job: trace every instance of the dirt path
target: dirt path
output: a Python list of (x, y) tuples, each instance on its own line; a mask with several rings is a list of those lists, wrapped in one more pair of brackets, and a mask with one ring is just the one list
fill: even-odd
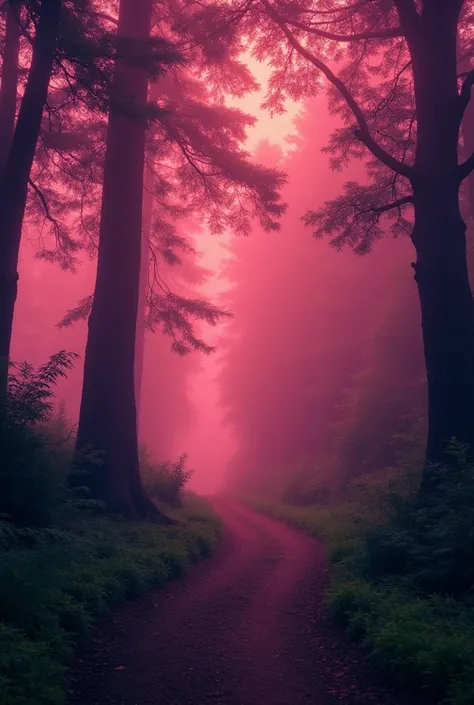
[(231, 502), (220, 500), (214, 505), (226, 524), (225, 536), (217, 556), (194, 569), (188, 577), (125, 607), (106, 625), (89, 646), (73, 675), (74, 694), (70, 705), (283, 705), (407, 705), (407, 701), (389, 690), (368, 666), (358, 650), (333, 628), (323, 610), (322, 601), (326, 577), (323, 545), (280, 523)]

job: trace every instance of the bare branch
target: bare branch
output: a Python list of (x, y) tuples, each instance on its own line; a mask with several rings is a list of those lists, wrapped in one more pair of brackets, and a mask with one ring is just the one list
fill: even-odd
[(356, 118), (359, 127), (353, 134), (365, 145), (374, 156), (392, 170), (410, 180), (414, 177), (414, 169), (408, 165), (404, 164), (396, 159), (377, 143), (370, 133), (368, 124), (361, 108), (343, 81), (331, 71), (327, 65), (305, 48), (299, 42), (267, 0), (262, 0), (270, 16), (280, 28), (287, 38), (292, 47), (302, 56), (315, 66), (338, 90)]
[(285, 24), (291, 25), (309, 33), (331, 40), (344, 43), (347, 42), (353, 42), (376, 39), (389, 38), (394, 38), (404, 36), (404, 33), (401, 27), (388, 28), (384, 30), (379, 30), (371, 32), (366, 32), (350, 34), (341, 34), (329, 32), (315, 27), (310, 24), (307, 24), (294, 20), (282, 18)]

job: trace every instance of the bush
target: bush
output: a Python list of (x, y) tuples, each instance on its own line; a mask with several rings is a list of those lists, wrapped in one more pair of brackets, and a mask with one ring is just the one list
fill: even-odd
[[(26, 526), (48, 526), (52, 524), (55, 511), (65, 496), (65, 465), (63, 457), (67, 450), (68, 440), (54, 435), (53, 412), (53, 386), (71, 368), (76, 355), (62, 351), (51, 357), (49, 361), (36, 370), (26, 363), (12, 364), (8, 382), (6, 406), (0, 422), (0, 514), (16, 524)], [(64, 422), (64, 418), (58, 418), (57, 424)], [(53, 424), (48, 432), (48, 424)]]
[(391, 485), (387, 488), (363, 478), (350, 493), (359, 500), (329, 509), (323, 506), (301, 507), (278, 505), (257, 505), (260, 509), (312, 534), (325, 537), (330, 544), (331, 584), (328, 596), (328, 606), (336, 622), (348, 629), (350, 635), (361, 640), (369, 655), (406, 686), (427, 693), (433, 702), (442, 702), (448, 705), (472, 705), (474, 701), (474, 568), (472, 558), (474, 554), (474, 469), (467, 459), (466, 449), (453, 444), (453, 463), (451, 468), (433, 468), (435, 492), (421, 504), (416, 495), (415, 472), (389, 472)]
[(171, 506), (180, 507), (182, 503), (182, 494), (194, 471), (191, 469), (186, 468), (187, 454), (183, 454), (176, 462), (167, 461), (160, 463), (153, 463), (150, 458), (146, 450), (142, 450), (141, 455), (141, 472), (144, 484), (147, 492), (152, 499), (158, 502), (162, 502)]
[(168, 527), (91, 517), (78, 512), (60, 532), (30, 530), (39, 540), (26, 548), (22, 537), (13, 536), (0, 552), (0, 705), (54, 705), (63, 703), (62, 679), (74, 645), (88, 635), (94, 622), (124, 600), (134, 598), (153, 586), (160, 586), (172, 578), (180, 575), (194, 562), (210, 554), (218, 542), (219, 526), (215, 516), (206, 508), (190, 499), (190, 504), (179, 510), (180, 525)]
[[(162, 527), (152, 524), (114, 520), (79, 510), (97, 509), (97, 505), (80, 486), (68, 490), (66, 481), (74, 451), (74, 436), (62, 409), (54, 416), (52, 388), (59, 377), (69, 369), (75, 356), (59, 352), (37, 370), (26, 364), (13, 366), (9, 380), (7, 402), (0, 423), (0, 705), (62, 705), (65, 701), (62, 680), (75, 644), (88, 635), (94, 622), (120, 602), (138, 595), (153, 586), (160, 586), (173, 577), (182, 574), (190, 564), (211, 553), (218, 540), (219, 522), (206, 505), (188, 497), (186, 507), (174, 509), (177, 525)], [(190, 475), (183, 456), (176, 464), (164, 464), (154, 479), (160, 501), (171, 499), (176, 506), (181, 501), (180, 494)], [(93, 453), (89, 460), (100, 462)]]
[(474, 466), (468, 461), (465, 448), (453, 445), (451, 451), (453, 462), (451, 468), (437, 467), (431, 469), (436, 491), (421, 505), (414, 496), (405, 498), (392, 495), (392, 512), (388, 521), (368, 532), (365, 567), (368, 574), (374, 577), (378, 576), (398, 574), (406, 576), (419, 588), (427, 592), (459, 596), (474, 587), (474, 497)]

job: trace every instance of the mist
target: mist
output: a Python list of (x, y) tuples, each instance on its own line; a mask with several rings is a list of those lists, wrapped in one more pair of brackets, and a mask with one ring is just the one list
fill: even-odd
[[(158, 329), (146, 331), (143, 376), (139, 416), (139, 440), (158, 461), (174, 459), (187, 452), (194, 473), (190, 487), (201, 492), (263, 490), (280, 495), (301, 475), (303, 484), (329, 480), (336, 485), (394, 459), (394, 450), (382, 428), (403, 431), (402, 418), (425, 406), (420, 325), (410, 264), (413, 254), (410, 240), (384, 238), (365, 257), (334, 249), (327, 240), (316, 240), (300, 218), (307, 210), (314, 210), (338, 193), (349, 174), (330, 171), (329, 156), (322, 151), (335, 125), (322, 98), (291, 107), (292, 121), (273, 121), (262, 114), (248, 141), (256, 162), (285, 170), (289, 178), (282, 197), (290, 205), (278, 233), (265, 233), (255, 224), (250, 237), (212, 236), (204, 231), (194, 236), (200, 276), (193, 276), (184, 264), (167, 269), (177, 292), (190, 291), (211, 298), (230, 311), (234, 317), (214, 328), (202, 323), (200, 333), (216, 350), (208, 356), (197, 353), (179, 357), (171, 348), (171, 340)], [(74, 273), (62, 271), (52, 264), (35, 258), (37, 243), (34, 239), (22, 245), (20, 271), (21, 285), (13, 338), (13, 359), (39, 364), (60, 348), (84, 355), (87, 326), (83, 320), (63, 329), (56, 324), (93, 289), (94, 262), (84, 257)], [(77, 422), (82, 377), (80, 364), (59, 384), (57, 397), (73, 422)], [(365, 432), (353, 431), (358, 437), (358, 454), (345, 424), (366, 424)], [(364, 176), (356, 162), (349, 170), (350, 178)], [(398, 369), (384, 369), (398, 359)], [(404, 389), (398, 400), (392, 392)], [(261, 141), (263, 129), (270, 137)], [(358, 401), (353, 400), (356, 381)]]
[(175, 705), (287, 705), (474, 704), (474, 195), (474, 0), (159, 0), (5, 0), (0, 11), (0, 701), (11, 705), (171, 703)]

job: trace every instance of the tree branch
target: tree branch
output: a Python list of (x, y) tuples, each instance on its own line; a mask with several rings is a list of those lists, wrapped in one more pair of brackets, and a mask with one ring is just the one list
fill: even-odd
[(458, 166), (457, 170), (458, 180), (460, 184), (474, 169), (474, 152), (468, 159)]
[(113, 24), (114, 26), (118, 26), (118, 19), (112, 16), (106, 12), (101, 11), (89, 10), (90, 14), (91, 14), (99, 19), (102, 19)]
[(402, 197), (388, 204), (381, 206), (370, 208), (369, 211), (379, 214), (386, 212), (410, 203), (413, 203), (413, 195), (407, 195), (409, 196)]
[(383, 147), (376, 142), (370, 133), (368, 124), (361, 108), (343, 81), (331, 71), (326, 64), (302, 46), (267, 0), (261, 0), (267, 9), (269, 15), (279, 27), (295, 50), (317, 68), (340, 93), (356, 118), (359, 127), (353, 134), (366, 146), (373, 155), (388, 167), (397, 173), (411, 180), (414, 175), (414, 169), (408, 165), (404, 164), (385, 151)]
[(371, 32), (366, 32), (351, 34), (350, 35), (334, 33), (318, 29), (310, 25), (307, 25), (296, 20), (282, 19), (285, 23), (291, 25), (309, 33), (331, 40), (339, 42), (353, 42), (365, 40), (388, 38), (392, 38), (404, 36), (404, 33), (401, 27), (388, 28), (388, 29)]
[(464, 80), (462, 84), (459, 96), (459, 121), (461, 122), (464, 115), (466, 109), (470, 101), (471, 97), (471, 90), (474, 84), (474, 68), (472, 70), (466, 73)]
[(58, 221), (51, 215), (48, 204), (46, 198), (43, 193), (37, 185), (29, 178), (28, 182), (39, 199), (42, 205), (45, 215), (46, 219), (52, 223), (56, 226), (58, 225)]

